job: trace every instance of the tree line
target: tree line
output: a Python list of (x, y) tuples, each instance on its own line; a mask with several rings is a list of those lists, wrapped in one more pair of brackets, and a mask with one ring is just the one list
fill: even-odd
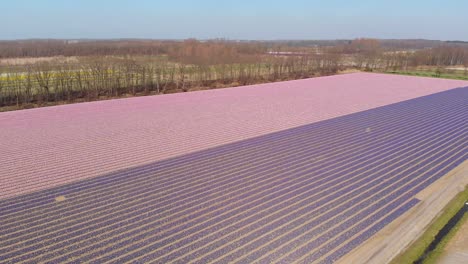
[[(211, 64), (204, 60), (202, 55), (198, 55), (193, 58), (191, 63), (177, 63), (164, 59), (154, 60), (149, 62), (137, 57), (128, 57), (120, 59), (99, 57), (90, 59), (78, 65), (67, 63), (56, 64), (46, 63), (40, 63), (28, 66), (23, 72), (13, 71), (7, 71), (0, 76), (0, 107), (7, 106), (15, 106), (19, 108), (45, 105), (62, 102), (89, 101), (105, 98), (113, 98), (130, 95), (142, 95), (171, 93), (213, 88), (252, 84), (264, 82), (312, 77), (312, 76), (334, 74), (339, 70), (338, 57), (334, 55), (323, 55), (292, 57), (270, 57), (266, 56), (253, 58), (233, 59), (228, 63), (221, 63)], [(232, 55), (225, 53), (228, 58)]]

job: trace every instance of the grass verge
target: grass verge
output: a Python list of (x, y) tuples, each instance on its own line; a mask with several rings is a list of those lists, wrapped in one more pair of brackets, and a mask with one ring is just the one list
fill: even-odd
[(440, 78), (447, 79), (464, 80), (468, 80), (468, 76), (463, 73), (438, 73), (435, 71), (427, 71), (415, 70), (411, 70), (409, 71), (385, 71), (384, 73), (392, 74), (405, 75), (413, 76), (426, 77)]
[[(459, 210), (463, 207), (465, 203), (468, 199), (468, 186), (466, 186), (464, 191), (461, 192), (445, 206), (440, 215), (435, 219), (434, 219), (430, 225), (420, 238), (419, 238), (404, 252), (395, 258), (390, 264), (410, 263), (414, 263), (423, 254), (425, 250), (434, 239), (438, 233)], [(438, 248), (429, 256), (435, 260), (439, 256), (442, 251)], [(447, 239), (450, 239), (451, 237), (446, 236)], [(447, 243), (447, 240), (443, 246)], [(450, 235), (453, 236), (454, 234)]]

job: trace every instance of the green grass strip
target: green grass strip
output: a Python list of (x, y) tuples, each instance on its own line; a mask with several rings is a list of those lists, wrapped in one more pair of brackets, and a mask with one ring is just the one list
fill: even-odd
[(447, 79), (464, 80), (468, 80), (468, 76), (463, 74), (463, 73), (458, 74), (454, 73), (441, 73), (439, 74), (434, 71), (418, 71), (415, 70), (411, 71), (385, 71), (382, 73), (393, 74), (403, 75), (416, 76), (425, 77), (440, 78)]

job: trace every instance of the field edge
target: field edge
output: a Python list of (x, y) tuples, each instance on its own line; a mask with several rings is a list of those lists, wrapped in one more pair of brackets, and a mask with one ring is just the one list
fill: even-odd
[(448, 173), (416, 196), (421, 202), (380, 231), (360, 246), (340, 259), (337, 263), (410, 263), (419, 258), (421, 254), (437, 233), (457, 211), (456, 209), (459, 201), (463, 200), (462, 205), (466, 201), (462, 199), (468, 194), (468, 159)]

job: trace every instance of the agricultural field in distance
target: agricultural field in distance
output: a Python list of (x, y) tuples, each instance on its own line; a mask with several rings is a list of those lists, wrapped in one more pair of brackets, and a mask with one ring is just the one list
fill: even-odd
[[(208, 90), (72, 104), (0, 113), (0, 147), (4, 151), (0, 160), (0, 262), (62, 263), (73, 262), (236, 263), (388, 263), (419, 238), (450, 201), (467, 186), (468, 130), (468, 81), (361, 72), (304, 79)], [(297, 65), (298, 58), (274, 57), (278, 61), (289, 61), (289, 75), (306, 68), (313, 59)], [(173, 62), (169, 58), (165, 61), (177, 67), (190, 67)], [(258, 63), (252, 69), (269, 67)]]
[(220, 88), (324, 76), (353, 71), (382, 72), (408, 75), (468, 80), (468, 48), (466, 44), (423, 41), (399, 41), (368, 39), (358, 39), (346, 41), (254, 41), (237, 42), (222, 40), (200, 41), (193, 39), (183, 41), (134, 40), (130, 41), (117, 40), (113, 41), (44, 41), (0, 42), (0, 111), (5, 111), (55, 105), (135, 96), (154, 95)]

